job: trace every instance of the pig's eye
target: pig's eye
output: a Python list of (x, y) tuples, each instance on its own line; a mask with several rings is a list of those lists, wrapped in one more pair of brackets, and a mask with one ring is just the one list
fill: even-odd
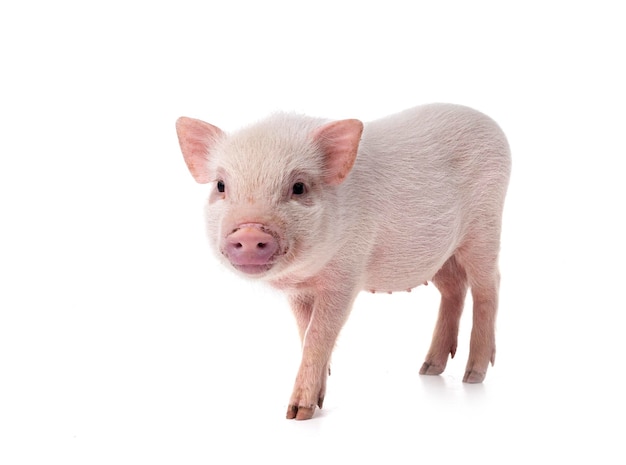
[(292, 187), (292, 191), (293, 195), (303, 195), (306, 191), (306, 187), (304, 183), (300, 182), (296, 182)]
[(218, 180), (216, 187), (218, 192), (223, 193), (225, 192), (225, 186), (224, 182), (220, 180), (219, 182)]

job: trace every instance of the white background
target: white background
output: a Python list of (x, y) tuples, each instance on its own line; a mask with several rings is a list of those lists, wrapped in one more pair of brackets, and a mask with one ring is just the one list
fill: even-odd
[[(77, 2), (3, 2), (0, 18), (0, 464), (265, 463), (572, 463), (625, 463), (624, 431), (624, 186), (625, 126), (624, 16), (620, 2), (360, 2), (325, 1)], [(182, 161), (173, 125), (179, 115), (199, 117), (231, 131), (280, 108), (324, 117), (373, 119), (423, 102), (446, 101), (473, 106), (497, 119), (509, 137), (515, 164), (505, 211), (501, 262), (502, 280), (497, 362), (481, 386), (462, 385), (471, 313), (465, 312), (457, 356), (442, 377), (420, 377), (417, 373), (429, 345), (439, 297), (432, 285), (407, 294), (360, 296), (336, 348), (325, 408), (309, 423), (283, 420), (299, 359), (298, 334), (282, 295), (241, 279), (217, 266), (204, 235), (202, 208), (208, 187), (195, 184)]]

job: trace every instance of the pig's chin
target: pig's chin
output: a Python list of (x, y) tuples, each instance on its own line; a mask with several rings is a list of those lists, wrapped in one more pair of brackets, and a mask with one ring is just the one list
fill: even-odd
[(234, 269), (248, 276), (253, 277), (261, 277), (267, 273), (273, 266), (273, 264), (237, 264), (231, 263)]

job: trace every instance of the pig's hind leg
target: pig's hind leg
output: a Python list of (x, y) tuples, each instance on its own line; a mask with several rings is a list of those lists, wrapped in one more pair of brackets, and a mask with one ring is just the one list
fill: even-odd
[(499, 231), (496, 237), (484, 231), (473, 235), (472, 240), (467, 241), (457, 252), (458, 260), (467, 272), (468, 280), (472, 295), (473, 307), (473, 318), (470, 345), (470, 352), (463, 381), (469, 383), (479, 383), (484, 380), (489, 364), (494, 364), (496, 351), (495, 334), (495, 326), (498, 304), (498, 298), (500, 278), (498, 267)]
[(435, 276), (432, 281), (441, 293), (441, 300), (438, 317), (434, 331), (430, 348), (419, 374), (426, 375), (439, 375), (444, 371), (449, 356), (454, 357), (457, 347), (459, 324), (468, 287), (466, 274), (453, 255), (445, 263)]

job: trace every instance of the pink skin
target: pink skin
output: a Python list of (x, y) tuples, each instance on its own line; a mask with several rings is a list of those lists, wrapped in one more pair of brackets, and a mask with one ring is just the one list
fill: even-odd
[(278, 242), (272, 234), (268, 233), (265, 225), (254, 223), (241, 224), (240, 226), (226, 237), (223, 252), (228, 258), (231, 264), (238, 270), (251, 275), (259, 274), (265, 272), (272, 266), (274, 257), (279, 250)]
[(481, 383), (495, 358), (495, 324), (498, 302), (499, 273), (497, 264), (502, 211), (510, 170), (510, 152), (504, 135), (492, 120), (473, 110), (455, 105), (437, 104), (415, 108), (365, 125), (357, 120), (325, 121), (301, 116), (279, 114), (230, 136), (200, 119), (180, 118), (177, 122), (177, 133), (186, 164), (197, 183), (214, 183), (206, 209), (208, 235), (220, 260), (246, 277), (263, 280), (286, 293), (295, 317), (302, 346), (302, 358), (287, 411), (287, 419), (311, 419), (317, 407), (323, 407), (330, 357), (336, 340), (360, 290), (392, 293), (432, 281), (441, 293), (441, 305), (430, 348), (419, 373), (436, 376), (444, 371), (449, 356), (456, 355), (460, 316), (468, 289), (473, 299), (473, 324), (464, 382)]

